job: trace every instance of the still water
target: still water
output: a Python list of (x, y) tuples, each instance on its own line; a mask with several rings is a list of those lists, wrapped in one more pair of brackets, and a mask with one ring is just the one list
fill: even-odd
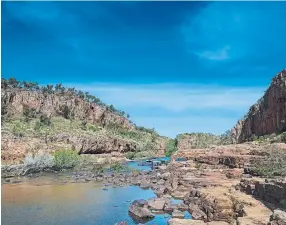
[[(38, 178), (23, 180), (23, 183), (13, 184), (2, 184), (1, 190), (2, 198), (2, 212), (1, 220), (3, 225), (57, 225), (61, 224), (66, 225), (113, 225), (117, 222), (125, 220), (130, 225), (134, 225), (140, 223), (134, 220), (128, 215), (128, 207), (133, 200), (140, 199), (147, 199), (156, 197), (152, 190), (144, 190), (136, 186), (118, 187), (107, 187), (107, 191), (102, 189), (106, 188), (100, 184), (88, 183), (69, 183), (62, 185), (58, 182), (56, 176), (42, 176)], [(149, 225), (153, 224), (162, 225), (166, 225), (170, 215), (166, 214), (159, 214), (152, 220), (145, 223)], [(191, 218), (191, 215), (185, 211), (185, 218)], [(175, 203), (179, 203), (180, 200), (171, 200)]]

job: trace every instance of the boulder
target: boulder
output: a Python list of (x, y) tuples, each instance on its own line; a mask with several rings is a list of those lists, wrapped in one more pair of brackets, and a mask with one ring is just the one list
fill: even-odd
[(151, 210), (163, 210), (166, 202), (167, 200), (168, 199), (159, 198), (155, 198), (157, 199), (152, 199), (148, 201), (148, 205)]
[(172, 212), (172, 218), (175, 218), (184, 219), (184, 213), (176, 209)]
[(203, 220), (207, 219), (207, 215), (199, 208), (200, 207), (192, 203), (190, 203), (189, 206), (189, 211), (191, 214), (193, 219), (198, 220)]
[(270, 222), (267, 224), (272, 225), (286, 225), (286, 212), (279, 209), (276, 209), (270, 217)]
[(168, 220), (168, 225), (205, 225), (207, 224), (203, 222), (205, 221), (195, 220), (190, 219), (186, 219), (170, 218), (172, 219)]
[(164, 206), (164, 211), (170, 213), (174, 211), (176, 209), (178, 209), (178, 205), (177, 204), (173, 204), (169, 202)]
[(148, 202), (144, 200), (137, 200), (133, 201), (129, 208), (129, 212), (130, 212), (136, 216), (140, 218), (153, 218), (154, 216), (154, 214), (147, 208), (148, 204)]
[(146, 181), (142, 181), (144, 182), (141, 182), (140, 187), (143, 189), (148, 189), (150, 187), (150, 183)]

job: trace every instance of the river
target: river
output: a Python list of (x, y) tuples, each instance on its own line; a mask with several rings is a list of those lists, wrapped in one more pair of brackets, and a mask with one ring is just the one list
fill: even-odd
[[(22, 178), (22, 183), (16, 183), (2, 184), (1, 193), (2, 191), (2, 225), (22, 224), (26, 225), (52, 225), (56, 224), (71, 225), (83, 224), (88, 225), (113, 225), (117, 222), (125, 220), (130, 225), (138, 224), (139, 222), (132, 219), (128, 212), (128, 208), (131, 202), (137, 199), (148, 199), (156, 196), (152, 190), (144, 190), (137, 186), (115, 187), (110, 186), (106, 187), (99, 183), (67, 183), (63, 185), (59, 180), (59, 175), (49, 174), (34, 178)], [(153, 224), (162, 225), (166, 225), (170, 215), (166, 214), (158, 214), (154, 219), (148, 222), (144, 221), (149, 225)], [(186, 218), (191, 218), (190, 214), (185, 212)], [(172, 200), (178, 202), (179, 200)]]

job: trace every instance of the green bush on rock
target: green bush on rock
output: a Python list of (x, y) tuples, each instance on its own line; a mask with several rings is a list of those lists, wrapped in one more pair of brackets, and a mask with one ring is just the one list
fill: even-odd
[(80, 160), (80, 156), (75, 151), (69, 150), (59, 150), (54, 153), (54, 157), (55, 167), (58, 169), (67, 169), (75, 167), (79, 162)]
[(177, 149), (177, 140), (172, 139), (170, 140), (169, 141), (166, 146), (166, 151), (165, 153), (167, 157), (171, 156)]
[(125, 155), (126, 158), (132, 160), (135, 158), (135, 152), (126, 152)]
[(128, 166), (124, 165), (121, 163), (113, 163), (115, 164), (111, 164), (110, 169), (114, 172), (129, 171), (130, 169)]
[(253, 160), (253, 170), (257, 175), (262, 176), (270, 177), (277, 176), (286, 176), (286, 150), (280, 148), (273, 145), (270, 145), (265, 147), (264, 151), (266, 155), (265, 157), (261, 157)]

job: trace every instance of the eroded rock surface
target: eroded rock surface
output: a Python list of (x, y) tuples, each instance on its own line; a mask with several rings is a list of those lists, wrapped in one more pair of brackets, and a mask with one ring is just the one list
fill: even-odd
[(278, 131), (284, 132), (286, 128), (286, 112), (285, 108), (286, 102), (286, 68), (280, 72), (273, 78), (270, 87), (266, 91), (263, 97), (255, 104), (250, 108), (248, 113), (244, 119), (239, 121), (238, 122), (231, 131), (234, 144), (235, 143), (241, 143), (250, 140), (253, 135), (259, 136), (272, 134)]

